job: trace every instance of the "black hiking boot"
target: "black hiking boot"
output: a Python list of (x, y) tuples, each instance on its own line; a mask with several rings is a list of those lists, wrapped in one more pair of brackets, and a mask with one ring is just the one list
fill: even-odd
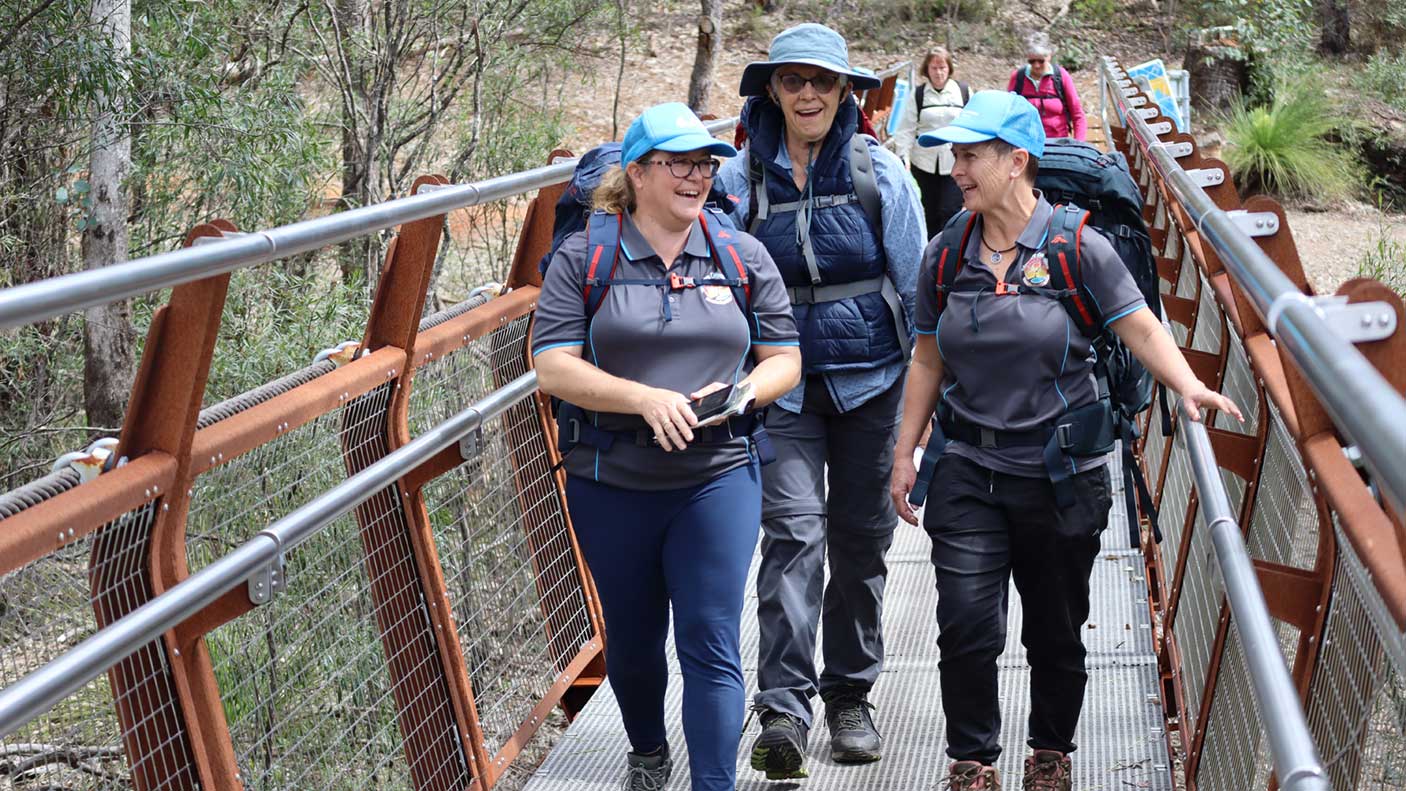
[(825, 695), (826, 719), (830, 733), (832, 757), (838, 763), (867, 763), (881, 759), (882, 739), (873, 722), (871, 711), (874, 707), (868, 701), (866, 692), (856, 689), (840, 689)]
[(653, 754), (627, 753), (627, 774), (622, 786), (623, 791), (663, 791), (671, 775), (672, 767), (668, 746), (664, 745)]
[(767, 780), (781, 780), (807, 777), (809, 772), (803, 767), (808, 744), (808, 729), (796, 716), (760, 708), (762, 731), (753, 744), (751, 752), (751, 765), (754, 770), (765, 772)]

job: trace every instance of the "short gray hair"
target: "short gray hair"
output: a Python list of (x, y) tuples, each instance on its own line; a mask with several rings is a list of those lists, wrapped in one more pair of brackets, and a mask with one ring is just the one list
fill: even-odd
[(1050, 57), (1054, 54), (1054, 48), (1048, 35), (1042, 32), (1035, 32), (1028, 36), (1026, 40), (1026, 55), (1039, 55)]

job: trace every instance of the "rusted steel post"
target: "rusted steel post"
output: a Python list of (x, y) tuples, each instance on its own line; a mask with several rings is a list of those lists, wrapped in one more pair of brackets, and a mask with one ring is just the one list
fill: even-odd
[[(163, 494), (149, 531), (103, 531), (94, 539), (89, 574), (99, 629), (136, 609), (186, 576), (185, 523), (191, 467), (190, 451), (228, 287), (229, 275), (223, 275), (174, 288), (168, 303), (154, 314), (133, 389), (117, 453), (132, 459), (161, 453), (175, 460), (173, 486)], [(214, 680), (203, 644), (182, 651), (170, 633), (160, 649), (149, 645), (108, 671), (136, 789), (237, 788), (237, 770)], [(218, 237), (235, 228), (223, 220), (193, 229), (184, 242), (189, 247), (200, 237)], [(139, 570), (121, 558), (143, 557)], [(151, 672), (164, 664), (172, 669), (169, 675)]]
[[(402, 484), (356, 509), (374, 607), (395, 698), (405, 754), (414, 786), (421, 791), (462, 789), (474, 779), (482, 781), (484, 760), (472, 696), (427, 513), (419, 493)], [(408, 410), (417, 333), (445, 219), (443, 214), (403, 224), (387, 253), (385, 269), (379, 282), (361, 351), (395, 348), (405, 352), (405, 365), (385, 371), (389, 397), (380, 420), (362, 421), (356, 406), (348, 408), (341, 428), (347, 473), (353, 475), (409, 441)], [(411, 191), (448, 183), (440, 176), (418, 178)], [(366, 409), (380, 409), (369, 395), (361, 397)], [(448, 700), (449, 706), (422, 705), (425, 700)]]
[[(546, 460), (551, 470), (547, 480), (541, 480), (527, 472), (531, 461), (515, 454), (513, 461), (519, 494), (526, 504), (549, 498), (557, 504), (564, 521), (563, 530), (574, 569), (573, 573), (584, 600), (599, 650), (589, 666), (573, 682), (561, 702), (568, 716), (574, 718), (603, 679), (604, 620), (594, 585), (571, 526), (565, 498), (565, 474), (560, 467), (560, 455), (556, 441), (556, 428), (548, 398), (539, 392), (535, 398), (535, 425), (543, 438), (547, 451)], [(540, 285), (540, 274), (537, 264), (550, 248), (555, 206), (566, 186), (543, 188), (530, 204), (515, 253), (509, 283), (509, 287), (518, 288)], [(530, 523), (524, 525), (528, 532), (528, 543), (535, 564), (539, 553), (550, 545), (552, 537)], [(569, 660), (580, 646), (554, 646), (561, 641), (554, 633), (549, 635), (558, 663)], [(532, 367), (530, 331), (523, 350), (527, 369)], [(571, 156), (570, 151), (556, 150), (549, 155), (548, 161)], [(539, 567), (539, 591), (544, 583), (555, 583), (549, 574), (545, 580)], [(555, 633), (556, 627), (548, 618), (548, 628)], [(551, 572), (557, 576), (565, 570)]]

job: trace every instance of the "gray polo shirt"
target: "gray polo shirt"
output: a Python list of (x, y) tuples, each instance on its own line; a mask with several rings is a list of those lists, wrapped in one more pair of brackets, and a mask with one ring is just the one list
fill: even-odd
[[(944, 366), (941, 399), (961, 420), (997, 430), (1020, 431), (1039, 428), (1068, 411), (1097, 401), (1092, 338), (1083, 335), (1058, 300), (1034, 294), (995, 295), (995, 274), (980, 256), (982, 220), (978, 217), (964, 254), (964, 265), (950, 285), (981, 290), (948, 294), (946, 309), (937, 316), (936, 269), (940, 237), (933, 240), (925, 251), (918, 281), (916, 332), (935, 336)], [(1138, 287), (1107, 239), (1087, 227), (1081, 235), (1080, 255), (1083, 281), (1107, 324), (1146, 306)], [(1053, 208), (1041, 195), (1031, 219), (1017, 240), (1018, 257), (1005, 274), (1007, 284), (1039, 285), (1041, 263), (1030, 261), (1045, 245)], [(981, 448), (954, 441), (948, 450), (999, 472), (1032, 477), (1046, 476), (1041, 447)], [(1075, 459), (1077, 472), (1107, 463), (1104, 456)]]
[[(651, 285), (612, 285), (588, 324), (582, 290), (588, 265), (587, 235), (583, 230), (567, 238), (551, 260), (538, 302), (532, 340), (533, 355), (555, 347), (583, 347), (583, 358), (618, 377), (687, 394), (716, 381), (735, 384), (753, 369), (752, 345), (798, 346), (798, 335), (783, 282), (769, 253), (751, 235), (729, 230), (751, 282), (752, 320), (745, 316), (727, 285), (701, 286), (670, 291)], [(566, 458), (567, 473), (625, 488), (645, 490), (677, 489), (699, 484), (752, 460), (750, 441), (741, 437), (722, 444), (693, 444), (680, 451), (666, 452), (657, 446), (641, 447), (621, 437), (607, 453), (579, 444)], [(696, 221), (679, 258), (667, 269), (627, 215), (621, 233), (621, 255), (615, 278), (648, 279), (665, 277), (667, 271), (702, 282), (726, 278), (712, 259), (705, 232)], [(603, 430), (632, 432), (649, 427), (640, 416), (608, 413), (587, 413)], [(603, 279), (609, 274), (609, 260), (603, 255), (596, 275)], [(668, 299), (669, 318), (663, 307)]]

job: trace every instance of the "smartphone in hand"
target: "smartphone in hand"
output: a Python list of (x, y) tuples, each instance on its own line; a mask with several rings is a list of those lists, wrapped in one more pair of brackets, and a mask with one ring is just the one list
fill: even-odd
[(755, 399), (754, 391), (750, 382), (739, 385), (730, 385), (697, 399), (690, 400), (690, 405), (700, 427), (721, 424), (731, 417), (744, 414)]

